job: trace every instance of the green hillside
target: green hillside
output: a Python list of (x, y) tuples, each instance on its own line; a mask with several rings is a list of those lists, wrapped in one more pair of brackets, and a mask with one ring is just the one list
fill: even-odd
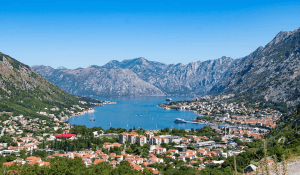
[(69, 108), (75, 105), (85, 108), (89, 107), (80, 103), (79, 104), (80, 98), (69, 94), (54, 85), (37, 73), (30, 67), (22, 63), (11, 57), (0, 52), (0, 112), (13, 112), (14, 115), (18, 115), (22, 114), (28, 116), (42, 116), (36, 113), (54, 108), (59, 109), (57, 110), (48, 111), (52, 114), (59, 115), (65, 108)]

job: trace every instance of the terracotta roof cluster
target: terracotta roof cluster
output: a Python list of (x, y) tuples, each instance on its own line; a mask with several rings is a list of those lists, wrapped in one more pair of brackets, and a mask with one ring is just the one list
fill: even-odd
[(31, 157), (28, 157), (27, 156), (26, 161), (16, 159), (18, 160), (16, 160), (11, 162), (7, 162), (3, 163), (3, 166), (12, 166), (13, 164), (17, 164), (19, 165), (27, 163), (28, 164), (33, 165), (38, 164), (40, 166), (49, 166), (50, 164), (50, 162), (42, 161), (41, 158), (33, 156), (29, 156)]

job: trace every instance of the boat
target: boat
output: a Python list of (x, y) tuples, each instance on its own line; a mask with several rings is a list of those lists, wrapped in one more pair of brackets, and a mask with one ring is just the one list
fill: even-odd
[(95, 121), (95, 119), (93, 118), (88, 119), (91, 121)]
[(108, 124), (111, 125), (111, 123)]
[(172, 101), (172, 99), (170, 98), (166, 98), (166, 101)]
[(183, 119), (177, 118), (173, 121), (176, 123), (185, 123), (187, 122)]

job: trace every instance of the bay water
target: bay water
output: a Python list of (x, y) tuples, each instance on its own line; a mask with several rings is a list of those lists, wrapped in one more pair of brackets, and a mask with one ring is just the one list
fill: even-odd
[[(172, 128), (197, 129), (206, 126), (205, 124), (178, 123), (174, 123), (174, 121), (177, 117), (183, 119), (187, 121), (192, 121), (190, 120), (199, 116), (192, 111), (184, 110), (165, 110), (157, 105), (166, 102), (166, 97), (96, 97), (96, 99), (110, 101), (114, 101), (118, 104), (109, 104), (102, 106), (92, 108), (97, 112), (82, 115), (69, 119), (70, 124), (84, 125), (89, 128), (96, 126), (100, 126), (104, 129), (108, 129), (111, 127), (117, 128), (119, 127), (127, 129), (139, 128), (148, 129), (146, 130), (155, 129), (162, 129), (166, 127)], [(191, 100), (191, 97), (172, 97), (172, 101), (187, 100)], [(90, 121), (90, 118), (94, 118), (96, 121)]]

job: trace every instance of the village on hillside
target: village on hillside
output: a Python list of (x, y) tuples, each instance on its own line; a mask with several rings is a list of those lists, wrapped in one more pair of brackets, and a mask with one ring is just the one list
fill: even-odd
[(165, 110), (191, 110), (196, 112), (200, 117), (193, 120), (193, 122), (211, 124), (226, 125), (238, 127), (243, 128), (262, 128), (268, 130), (275, 128), (278, 121), (282, 115), (280, 111), (272, 109), (268, 107), (263, 109), (259, 109), (260, 102), (256, 102), (253, 106), (248, 105), (243, 102), (230, 102), (224, 101), (234, 96), (232, 93), (228, 95), (221, 95), (212, 97), (206, 96), (201, 98), (197, 98), (193, 101), (179, 101), (161, 104), (160, 106)]
[[(122, 161), (128, 161), (133, 169), (138, 171), (142, 171), (146, 168), (152, 170), (153, 174), (162, 174), (154, 165), (158, 163), (161, 164), (169, 164), (176, 168), (184, 166), (201, 170), (208, 166), (221, 165), (227, 158), (241, 153), (248, 148), (245, 144), (255, 142), (259, 139), (263, 139), (267, 128), (272, 128), (276, 126), (276, 120), (278, 120), (281, 114), (277, 111), (269, 109), (263, 110), (250, 109), (238, 104), (225, 104), (221, 107), (215, 105), (202, 102), (193, 102), (188, 104), (184, 103), (178, 103), (177, 107), (188, 109), (191, 108), (197, 108), (202, 114), (209, 115), (213, 112), (218, 114), (221, 111), (226, 111), (230, 110), (235, 114), (231, 116), (226, 112), (223, 116), (219, 115), (214, 116), (214, 120), (224, 122), (231, 125), (219, 128), (207, 127), (200, 129), (171, 129), (167, 128), (160, 130), (139, 130), (111, 129), (106, 131), (101, 129), (96, 130), (86, 134), (93, 138), (89, 146), (69, 146), (56, 146), (65, 142), (76, 144), (76, 140), (86, 139), (84, 133), (76, 133), (78, 126), (73, 126), (66, 121), (59, 117), (45, 113), (49, 117), (48, 121), (37, 118), (30, 118), (22, 116), (11, 116), (6, 120), (1, 123), (0, 155), (5, 156), (15, 156), (14, 160), (8, 162), (4, 162), (2, 166), (10, 166), (14, 164), (38, 164), (38, 166), (50, 166), (50, 159), (57, 157), (63, 157), (73, 159), (77, 157), (81, 158), (84, 163), (87, 167), (104, 162), (108, 162), (113, 168), (117, 168)], [(252, 164), (244, 168), (248, 171), (254, 171), (258, 167)], [(38, 156), (37, 152), (44, 152), (46, 155), (42, 158)], [(165, 108), (172, 108), (173, 106), (164, 105)], [(242, 125), (238, 127), (233, 124), (239, 124)], [(270, 164), (274, 160), (268, 160)]]

